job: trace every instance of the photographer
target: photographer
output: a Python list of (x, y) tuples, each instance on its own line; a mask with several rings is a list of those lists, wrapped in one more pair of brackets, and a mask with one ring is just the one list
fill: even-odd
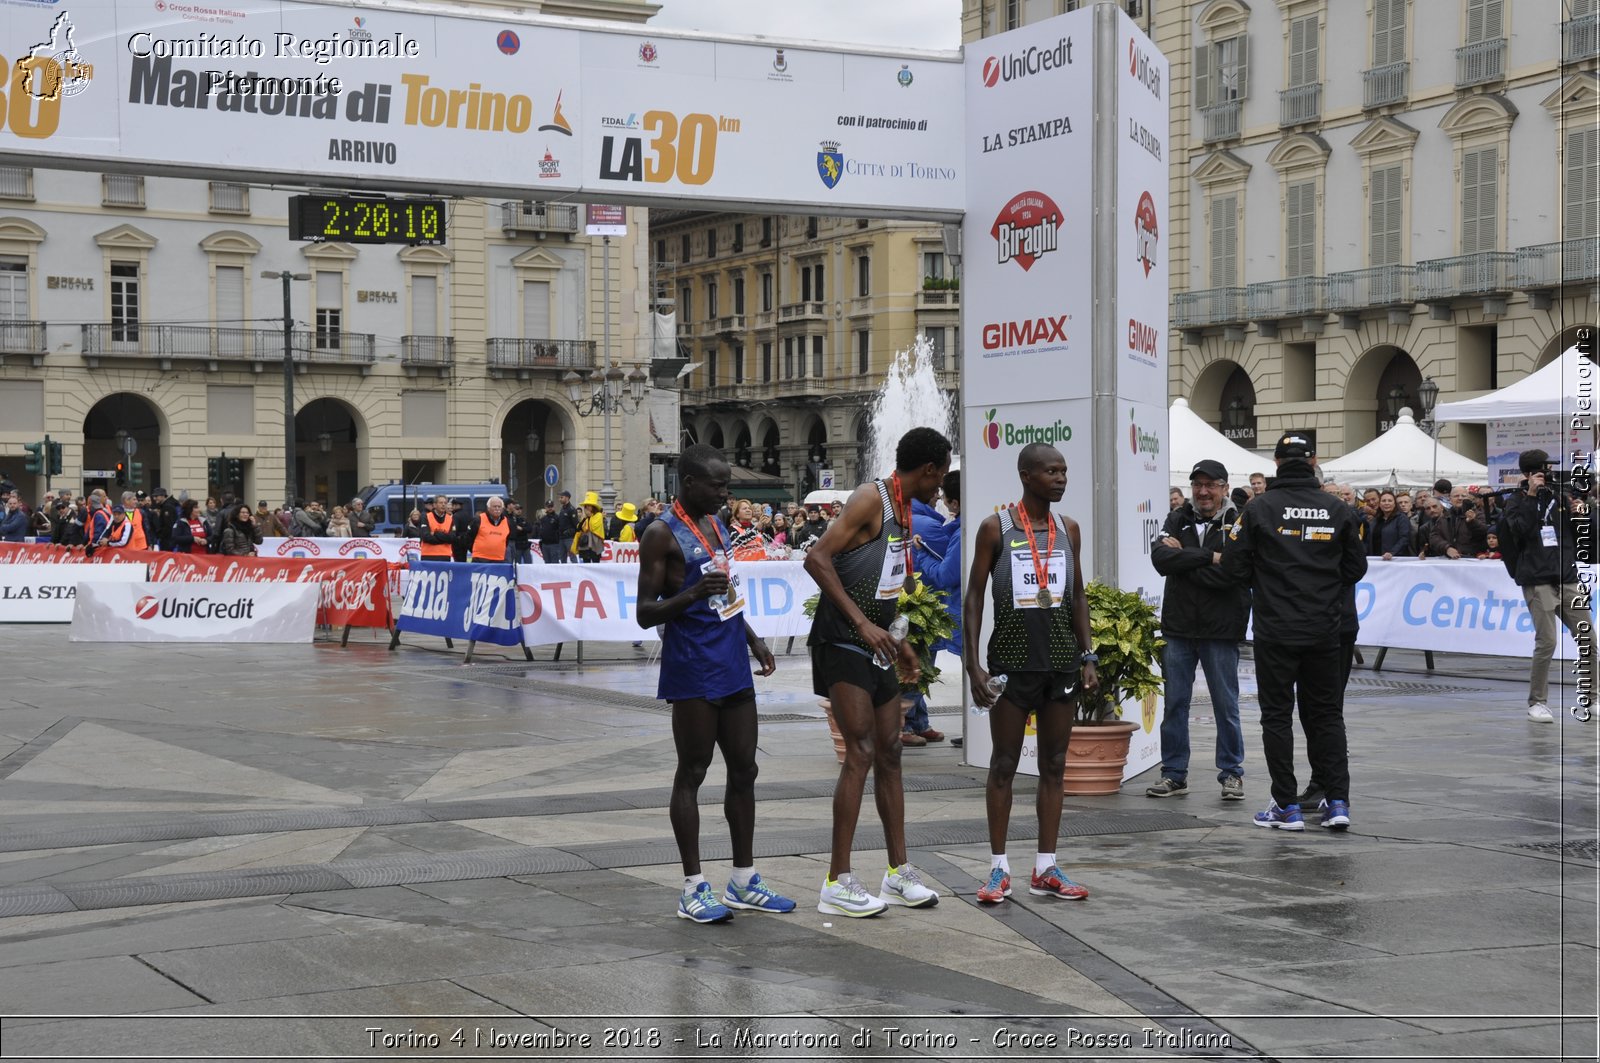
[(1535, 631), (1528, 695), (1528, 717), (1544, 723), (1553, 719), (1548, 703), (1548, 673), (1559, 635), (1558, 619), (1570, 629), (1579, 651), (1579, 695), (1571, 713), (1581, 721), (1591, 720), (1594, 694), (1595, 634), (1587, 608), (1588, 590), (1578, 581), (1577, 566), (1581, 546), (1586, 563), (1594, 562), (1596, 516), (1569, 482), (1555, 487), (1548, 453), (1535, 449), (1521, 453), (1518, 464), (1525, 478), (1507, 499), (1499, 533), (1504, 563), (1525, 594)]

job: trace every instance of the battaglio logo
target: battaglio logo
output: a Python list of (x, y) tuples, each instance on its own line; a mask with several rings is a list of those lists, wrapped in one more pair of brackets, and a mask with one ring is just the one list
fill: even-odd
[(1158, 434), (1141, 430), (1135, 420), (1135, 411), (1130, 407), (1130, 444), (1132, 452), (1136, 455), (1143, 453), (1153, 455), (1160, 454), (1160, 439)]
[(1073, 434), (1071, 426), (1060, 420), (1050, 424), (1028, 424), (1018, 425), (1008, 422), (996, 423), (997, 409), (989, 409), (986, 414), (986, 422), (979, 431), (985, 449), (998, 450), (1003, 444), (1008, 447), (1038, 443), (1053, 445), (1070, 441)]

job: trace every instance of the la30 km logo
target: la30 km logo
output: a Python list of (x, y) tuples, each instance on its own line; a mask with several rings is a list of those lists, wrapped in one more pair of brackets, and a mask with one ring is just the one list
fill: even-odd
[(643, 115), (642, 132), (650, 136), (649, 151), (645, 151), (644, 136), (607, 133), (602, 140), (599, 177), (603, 180), (664, 184), (675, 179), (683, 185), (698, 186), (706, 184), (713, 177), (719, 135), (740, 133), (741, 119), (702, 113), (690, 113), (681, 117), (665, 110), (650, 110)]

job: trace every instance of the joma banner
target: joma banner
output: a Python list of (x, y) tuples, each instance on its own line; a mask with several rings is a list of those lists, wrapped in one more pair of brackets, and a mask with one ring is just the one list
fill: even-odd
[(460, 564), (449, 562), (415, 562), (410, 566), (405, 595), (397, 621), (398, 630), (503, 645), (517, 645), (523, 641), (516, 608), (517, 590), (517, 566), (502, 564)]
[(388, 564), (381, 560), (320, 560), (293, 558), (228, 557), (211, 555), (157, 554), (149, 569), (152, 582), (230, 582), (321, 583), (318, 623), (339, 627), (345, 626), (387, 628), (392, 618), (388, 597)]

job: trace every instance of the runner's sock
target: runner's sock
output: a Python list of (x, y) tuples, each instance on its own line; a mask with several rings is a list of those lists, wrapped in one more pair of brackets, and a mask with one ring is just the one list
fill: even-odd
[(1042, 874), (1056, 864), (1056, 853), (1036, 853), (1035, 873)]
[(751, 879), (755, 874), (755, 868), (753, 866), (742, 868), (733, 866), (730, 877), (731, 881), (741, 889), (748, 887)]
[(1008, 876), (1010, 870), (1007, 855), (1003, 853), (1001, 854), (993, 854), (991, 858), (991, 869), (998, 868), (1005, 872)]
[(684, 883), (684, 892), (689, 893), (693, 892), (698, 888), (699, 884), (708, 882), (703, 873), (685, 877)]

